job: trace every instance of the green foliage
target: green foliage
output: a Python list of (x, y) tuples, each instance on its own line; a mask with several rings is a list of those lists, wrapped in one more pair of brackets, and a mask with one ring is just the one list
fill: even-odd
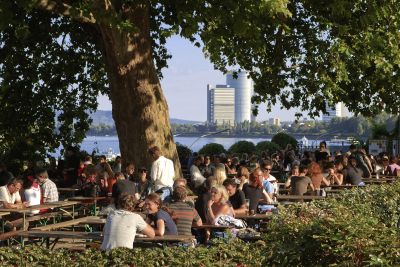
[(255, 152), (255, 144), (249, 141), (239, 141), (235, 143), (228, 149), (228, 152), (231, 154), (239, 154), (244, 153), (251, 154)]
[(210, 143), (205, 145), (198, 151), (199, 154), (206, 155), (212, 155), (217, 154), (226, 153), (226, 151), (224, 147), (220, 144), (214, 143)]
[(269, 226), (269, 233), (265, 238), (274, 253), (271, 258), (271, 264), (296, 266), (326, 266), (330, 265), (351, 266), (396, 266), (400, 264), (400, 230), (395, 226), (399, 217), (397, 210), (400, 204), (400, 181), (395, 184), (381, 185), (349, 190), (345, 190), (339, 197), (328, 199), (324, 201), (316, 201), (306, 205), (295, 205), (282, 208), (280, 214), (272, 220)]
[(265, 151), (269, 151), (270, 153), (274, 153), (279, 150), (280, 150), (280, 146), (274, 143), (275, 142), (266, 141), (262, 141), (256, 144), (255, 148), (258, 154), (260, 154)]
[(193, 151), (188, 147), (182, 144), (178, 143), (176, 143), (176, 146), (178, 154), (179, 159), (181, 163), (184, 162), (192, 155)]
[(298, 144), (297, 145), (297, 140), (291, 136), (285, 133), (281, 132), (273, 136), (272, 140), (270, 141), (276, 144), (281, 148), (284, 149), (289, 144), (291, 144), (294, 149), (296, 149)]

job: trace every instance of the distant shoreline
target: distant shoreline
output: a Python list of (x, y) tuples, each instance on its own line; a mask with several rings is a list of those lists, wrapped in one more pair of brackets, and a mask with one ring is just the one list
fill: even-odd
[[(184, 133), (182, 134), (175, 134), (174, 137), (202, 137), (200, 136), (211, 134), (207, 137), (214, 138), (212, 137), (219, 138), (242, 138), (253, 139), (251, 138), (258, 139), (265, 139), (270, 140), (275, 135), (271, 134), (270, 135), (252, 134), (234, 134), (236, 135), (230, 134), (223, 134), (225, 133), (212, 135), (211, 133)], [(331, 135), (311, 134), (293, 134), (287, 133), (297, 139), (301, 139), (301, 138), (305, 137), (308, 139), (316, 140), (317, 137), (322, 136), (322, 138), (318, 138), (318, 140), (323, 140), (328, 141), (334, 139), (335, 135), (339, 139), (345, 139), (348, 137), (352, 137), (352, 135), (346, 134), (348, 135), (331, 134)], [(118, 136), (116, 135), (89, 135), (86, 137), (113, 137), (118, 138)]]

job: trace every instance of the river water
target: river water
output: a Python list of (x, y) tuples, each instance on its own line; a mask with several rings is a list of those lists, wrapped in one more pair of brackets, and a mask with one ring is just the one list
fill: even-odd
[[(227, 137), (206, 137), (202, 138), (196, 137), (187, 137), (176, 136), (174, 139), (176, 143), (179, 143), (189, 147), (195, 152), (201, 149), (205, 145), (209, 143), (217, 143), (223, 145), (227, 149), (233, 144), (239, 141), (246, 140), (254, 143), (255, 144), (262, 141), (269, 141), (272, 139), (258, 138), (249, 138)], [(91, 153), (92, 153), (94, 149), (98, 153), (105, 154), (111, 152), (115, 154), (120, 154), (118, 136), (106, 136), (102, 137), (96, 136), (89, 136), (84, 139), (81, 145), (81, 149)], [(334, 143), (328, 141), (328, 148), (331, 144), (331, 146), (340, 147), (342, 146), (347, 148), (348, 143), (343, 141)], [(320, 140), (307, 140), (308, 146), (317, 147), (320, 141)], [(300, 138), (298, 141), (302, 141)]]

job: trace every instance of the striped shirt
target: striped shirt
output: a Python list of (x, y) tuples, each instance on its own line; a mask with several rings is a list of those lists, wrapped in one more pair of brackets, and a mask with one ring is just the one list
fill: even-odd
[(192, 223), (195, 222), (199, 221), (201, 219), (196, 209), (189, 204), (185, 202), (175, 202), (171, 204), (170, 203), (169, 207), (173, 212), (173, 218), (176, 223), (178, 230), (178, 234), (181, 235), (192, 235), (191, 230)]

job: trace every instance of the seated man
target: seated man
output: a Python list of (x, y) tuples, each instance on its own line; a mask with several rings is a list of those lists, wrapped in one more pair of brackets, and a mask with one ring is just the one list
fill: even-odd
[(245, 198), (245, 194), (242, 190), (238, 189), (238, 185), (235, 180), (235, 179), (231, 178), (227, 178), (223, 183), (228, 193), (229, 197), (229, 201), (234, 211), (235, 215), (237, 215), (241, 214), (241, 215), (245, 214), (248, 209)]
[(191, 229), (192, 225), (197, 226), (202, 226), (202, 221), (198, 213), (195, 208), (186, 202), (185, 201), (187, 196), (187, 192), (185, 187), (179, 186), (174, 189), (172, 198), (173, 202), (168, 207), (174, 212), (172, 217), (176, 224), (178, 231), (178, 235), (191, 235)]
[(21, 199), (19, 192), (21, 190), (23, 181), (18, 179), (14, 178), (7, 183), (7, 185), (3, 186), (0, 187), (0, 206), (1, 208), (12, 209), (21, 209), (27, 207), (28, 207), (29, 203), (27, 202), (22, 202)]
[(134, 209), (136, 205), (136, 200), (134, 196), (125, 194), (122, 194), (118, 200), (118, 209), (111, 211), (107, 218), (103, 233), (104, 236), (103, 241), (101, 246), (101, 250), (109, 250), (120, 247), (133, 248), (134, 239), (135, 239), (136, 232), (140, 232), (151, 238), (155, 236), (153, 228), (145, 222), (143, 218), (139, 214), (134, 213)]
[(307, 176), (306, 175), (308, 171), (308, 167), (304, 165), (303, 165), (299, 167), (299, 175), (297, 176), (292, 176), (291, 179), (291, 195), (301, 195), (301, 196), (307, 193), (309, 187), (313, 192), (315, 190), (311, 179)]
[(191, 181), (195, 189), (196, 188), (197, 188), (204, 184), (204, 183), (206, 179), (202, 174), (199, 168), (202, 162), (202, 157), (200, 156), (198, 156), (194, 161), (192, 166), (190, 168), (190, 173)]
[(55, 183), (49, 179), (47, 171), (44, 169), (37, 169), (35, 172), (36, 177), (41, 185), (42, 191), (43, 203), (57, 202), (59, 200), (59, 196), (57, 188)]

